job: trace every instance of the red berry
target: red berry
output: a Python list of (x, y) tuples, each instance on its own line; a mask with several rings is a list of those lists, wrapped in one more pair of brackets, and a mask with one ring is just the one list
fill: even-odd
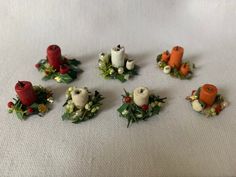
[(65, 74), (69, 72), (69, 67), (64, 65), (61, 65), (60, 68), (60, 72), (61, 74)]
[(36, 66), (34, 67), (39, 68), (40, 66), (40, 64), (38, 63), (34, 65)]
[(144, 104), (146, 105), (143, 105), (141, 106), (142, 110), (146, 111), (146, 109), (147, 111), (149, 107), (147, 106), (149, 105)]
[(8, 104), (8, 108), (13, 108), (14, 107), (14, 103), (12, 102), (8, 102), (7, 106)]
[(132, 98), (128, 96), (125, 96), (127, 97), (123, 97), (125, 98), (123, 99), (125, 103), (130, 103), (132, 100)]
[(27, 110), (28, 113), (30, 114), (34, 112), (33, 108), (29, 107)]
[(217, 105), (215, 109), (215, 111), (218, 115), (222, 110), (222, 109), (221, 105)]

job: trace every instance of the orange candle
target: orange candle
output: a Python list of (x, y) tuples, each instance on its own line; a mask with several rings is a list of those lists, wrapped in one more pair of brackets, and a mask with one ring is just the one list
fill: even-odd
[(181, 65), (180, 72), (183, 76), (185, 76), (190, 72), (190, 68), (188, 64), (186, 63), (185, 63)]
[(184, 48), (183, 48), (179, 46), (175, 46), (172, 50), (169, 62), (168, 61), (168, 65), (172, 68), (176, 68), (179, 69), (182, 63), (182, 59), (184, 51)]
[(212, 106), (215, 100), (217, 94), (217, 90), (216, 86), (210, 84), (206, 84), (202, 86), (201, 89), (200, 93), (200, 97), (199, 99), (204, 102), (207, 106)]
[(161, 61), (168, 62), (170, 57), (170, 54), (168, 50), (166, 52), (165, 50), (162, 54)]

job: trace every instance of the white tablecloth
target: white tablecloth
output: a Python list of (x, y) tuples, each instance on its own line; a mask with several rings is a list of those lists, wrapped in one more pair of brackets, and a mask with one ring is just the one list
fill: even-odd
[[(61, 177), (68, 176), (125, 177), (188, 176), (236, 176), (236, 137), (235, 76), (236, 6), (236, 1), (196, 1), (159, 1), (151, 0), (147, 1), (135, 0), (86, 1), (78, 0), (0, 0), (0, 51), (1, 55), (0, 64), (1, 77), (0, 84), (0, 176), (54, 176)], [(41, 76), (34, 67), (35, 63), (46, 55), (47, 46), (54, 43), (60, 45), (63, 55), (79, 58), (82, 63), (81, 67), (84, 71), (72, 85), (79, 86), (86, 86), (93, 90), (97, 89), (106, 97), (100, 113), (95, 119), (76, 125), (60, 119), (63, 111), (62, 105), (65, 100), (64, 92), (69, 85), (59, 84), (53, 81), (46, 82), (41, 80)], [(20, 121), (13, 115), (8, 113), (6, 107), (7, 102), (15, 95), (14, 86), (18, 80), (29, 80), (36, 85), (40, 84), (52, 88), (55, 96), (55, 103), (53, 108), (45, 117), (41, 118), (34, 116), (25, 121)], [(167, 104), (161, 113), (145, 122), (134, 123), (130, 128), (126, 128), (127, 120), (120, 118), (116, 109), (121, 105), (121, 95), (124, 87), (129, 91), (140, 85), (149, 87), (152, 91), (168, 98)], [(106, 80), (99, 76), (97, 65), (98, 54), (102, 51), (109, 52), (110, 48), (118, 44), (124, 45), (128, 54), (141, 66), (140, 75), (132, 80), (123, 84), (118, 81)], [(208, 119), (193, 111), (185, 98), (193, 90), (205, 83), (211, 83), (216, 85), (221, 93), (230, 101), (231, 105), (218, 116), (212, 119)], [(182, 81), (168, 77), (156, 67), (155, 59), (157, 54), (178, 44), (185, 48), (184, 58), (195, 63), (197, 67), (194, 78), (189, 81)]]

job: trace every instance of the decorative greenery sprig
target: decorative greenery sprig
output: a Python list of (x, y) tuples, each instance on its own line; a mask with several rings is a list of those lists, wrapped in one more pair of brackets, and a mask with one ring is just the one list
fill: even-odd
[(216, 97), (215, 101), (212, 106), (208, 107), (207, 108), (206, 104), (199, 99), (199, 95), (201, 90), (201, 87), (197, 89), (199, 90), (193, 90), (191, 96), (187, 96), (186, 99), (187, 100), (190, 102), (193, 109), (194, 110), (199, 113), (205, 115), (206, 117), (210, 117), (214, 116), (219, 115), (221, 111), (229, 105), (230, 104), (226, 101), (225, 100), (222, 95), (218, 94)]
[(190, 63), (189, 61), (185, 62), (182, 63), (186, 65), (189, 67), (189, 71), (187, 75), (183, 75), (180, 70), (179, 70), (176, 68), (171, 68), (168, 64), (167, 62), (161, 60), (162, 56), (162, 54), (159, 54), (156, 59), (158, 66), (165, 74), (170, 74), (170, 76), (181, 79), (182, 80), (187, 79), (191, 79), (193, 76), (193, 71), (196, 67), (195, 68), (195, 64)]
[[(106, 79), (117, 79), (121, 81), (121, 82), (125, 82), (131, 78), (132, 77), (136, 75), (138, 75), (138, 71), (139, 67), (136, 65), (134, 65), (134, 68), (129, 70), (125, 67), (116, 68), (112, 66), (111, 59), (111, 55), (109, 54), (102, 53), (102, 58), (99, 59), (99, 70), (101, 71), (101, 75)], [(130, 60), (126, 58), (125, 61), (125, 65), (123, 66), (126, 66), (126, 62)]]
[(128, 121), (127, 128), (129, 127), (130, 123), (138, 122), (140, 120), (145, 120), (152, 116), (156, 114), (159, 114), (159, 112), (161, 108), (163, 103), (165, 103), (165, 99), (167, 99), (166, 97), (162, 98), (160, 96), (152, 95), (149, 96), (149, 101), (148, 105), (144, 105), (141, 107), (137, 106), (133, 101), (133, 94), (128, 92), (125, 89), (125, 95), (122, 95), (122, 99), (123, 103), (117, 110), (120, 114), (120, 116), (126, 118)]
[(75, 59), (67, 59), (66, 57), (62, 57), (61, 60), (62, 60), (62, 64), (59, 71), (57, 71), (48, 63), (47, 59), (43, 59), (38, 62), (35, 66), (40, 72), (44, 73), (44, 78), (43, 76), (42, 80), (48, 80), (53, 79), (57, 81), (59, 83), (69, 83), (76, 79), (77, 77), (77, 73), (82, 72), (78, 67), (79, 64), (81, 64), (81, 62)]
[(17, 98), (13, 98), (14, 101), (8, 103), (9, 110), (9, 113), (13, 113), (15, 112), (18, 118), (22, 120), (26, 120), (30, 115), (37, 114), (40, 116), (42, 116), (49, 110), (49, 106), (52, 102), (53, 103), (52, 91), (41, 86), (34, 86), (33, 88), (36, 94), (37, 99), (32, 105), (28, 106), (23, 105), (18, 97)]
[(101, 100), (105, 99), (104, 98), (97, 90), (93, 95), (90, 91), (89, 93), (88, 91), (89, 95), (88, 101), (84, 108), (76, 107), (77, 106), (73, 103), (71, 94), (74, 89), (77, 89), (74, 87), (70, 87), (66, 92), (66, 97), (67, 99), (63, 106), (64, 108), (65, 106), (65, 111), (61, 118), (64, 120), (71, 120), (73, 124), (74, 123), (76, 124), (90, 119), (94, 117), (97, 114), (100, 107), (102, 105)]

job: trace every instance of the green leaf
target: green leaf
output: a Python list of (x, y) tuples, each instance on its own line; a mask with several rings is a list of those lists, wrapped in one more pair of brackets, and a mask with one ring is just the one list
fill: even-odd
[(157, 63), (158, 62), (161, 60), (162, 54), (159, 54), (156, 59)]
[(120, 75), (118, 74), (114, 77), (116, 78), (122, 82), (125, 82), (126, 80), (124, 77), (124, 75)]
[(65, 83), (69, 83), (74, 80), (72, 78), (70, 75), (66, 74), (60, 74), (60, 76), (59, 76), (61, 80), (60, 81), (60, 82)]
[(76, 79), (77, 77), (77, 71), (73, 70), (71, 70), (68, 74), (72, 79)]
[(122, 106), (117, 109), (117, 111), (121, 113), (128, 108), (129, 104), (124, 103)]
[(76, 66), (80, 64), (81, 64), (81, 62), (75, 59), (69, 59), (68, 62), (69, 65), (73, 65)]
[(21, 120), (24, 120), (25, 119), (24, 114), (24, 112), (20, 111), (16, 111), (16, 113), (17, 117)]
[(45, 81), (52, 79), (57, 75), (54, 74), (48, 74), (50, 75), (46, 75), (41, 79)]
[(39, 109), (38, 108), (38, 104), (37, 103), (33, 103), (30, 107), (35, 110)]
[(200, 93), (201, 89), (201, 87), (199, 87), (198, 90), (197, 90), (195, 95), (199, 98)]
[(65, 120), (69, 119), (71, 115), (70, 114), (70, 113), (65, 112), (62, 116), (62, 120)]

